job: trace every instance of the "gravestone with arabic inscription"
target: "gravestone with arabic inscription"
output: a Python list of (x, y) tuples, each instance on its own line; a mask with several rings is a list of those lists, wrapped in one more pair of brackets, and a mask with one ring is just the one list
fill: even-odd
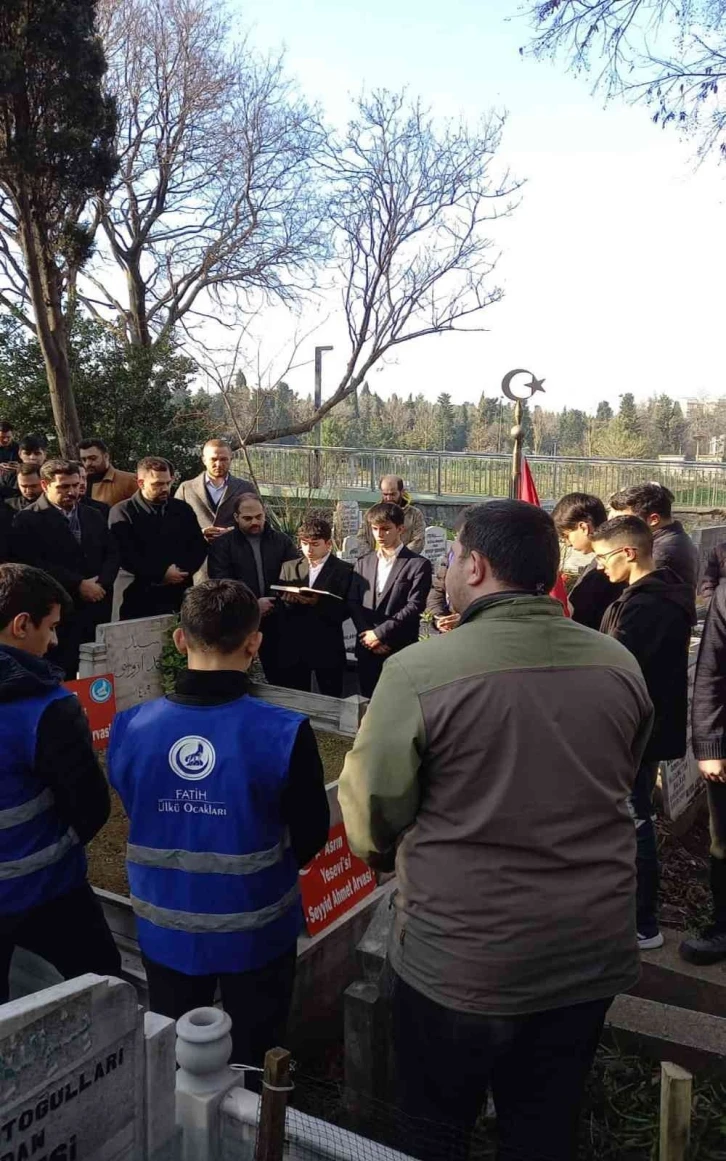
[(347, 537), (356, 535), (361, 524), (361, 514), (358, 502), (354, 500), (342, 500), (337, 503), (335, 511), (334, 522), (335, 536), (338, 544), (342, 544)]
[(350, 535), (345, 537), (342, 548), (341, 558), (350, 563), (355, 564), (358, 559), (369, 551), (369, 549), (356, 535)]

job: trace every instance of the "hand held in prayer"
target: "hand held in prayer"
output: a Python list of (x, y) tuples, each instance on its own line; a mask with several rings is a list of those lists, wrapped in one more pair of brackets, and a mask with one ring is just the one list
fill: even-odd
[(708, 759), (699, 761), (698, 765), (702, 776), (709, 781), (726, 782), (726, 760), (722, 759)]
[(258, 603), (261, 616), (267, 616), (274, 608), (274, 598), (266, 597), (258, 598)]
[(171, 564), (167, 569), (164, 575), (164, 579), (163, 583), (176, 585), (184, 583), (187, 579), (190, 573), (180, 570), (175, 564)]
[(460, 622), (461, 618), (459, 613), (454, 613), (438, 617), (435, 620), (436, 626), (441, 633), (446, 633), (457, 627)]
[(202, 529), (203, 535), (207, 541), (212, 541), (230, 532), (233, 528), (213, 526), (208, 526)]
[(83, 600), (89, 603), (96, 603), (102, 601), (106, 595), (105, 589), (98, 583), (98, 577), (84, 579), (79, 586), (79, 594)]

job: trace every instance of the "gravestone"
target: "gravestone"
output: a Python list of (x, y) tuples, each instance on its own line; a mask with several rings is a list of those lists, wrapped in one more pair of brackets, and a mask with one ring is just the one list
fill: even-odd
[(425, 534), (423, 554), (431, 562), (434, 567), (438, 564), (441, 558), (445, 558), (447, 551), (447, 534), (444, 528), (437, 526), (430, 526), (425, 528)]
[(704, 791), (705, 783), (700, 773), (697, 762), (693, 755), (691, 745), (691, 705), (697, 660), (700, 640), (692, 640), (689, 650), (688, 677), (687, 742), (686, 756), (661, 763), (661, 780), (665, 815), (672, 821), (678, 819)]
[(347, 535), (343, 541), (341, 556), (342, 559), (353, 564), (362, 556), (366, 554), (369, 550), (365, 544), (354, 535)]
[(356, 500), (345, 500), (337, 502), (334, 519), (335, 535), (338, 544), (342, 544), (347, 537), (356, 535), (361, 524), (361, 515), (359, 505)]
[(167, 633), (174, 624), (175, 619), (171, 614), (101, 625), (97, 629), (95, 642), (81, 646), (79, 671), (81, 678), (107, 672), (114, 674), (117, 711), (121, 711), (142, 702), (162, 696), (163, 690), (160, 662)]
[(86, 975), (3, 1005), (0, 1009), (0, 1156), (8, 1161), (48, 1158), (54, 1161), (140, 1161), (147, 1156), (145, 1124), (145, 1048), (143, 1020), (134, 987), (117, 979)]

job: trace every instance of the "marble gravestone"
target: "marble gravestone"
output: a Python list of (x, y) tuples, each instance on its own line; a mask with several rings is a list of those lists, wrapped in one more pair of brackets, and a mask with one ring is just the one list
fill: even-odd
[(354, 500), (344, 500), (338, 502), (335, 509), (334, 524), (336, 540), (341, 545), (348, 536), (356, 537), (362, 519), (358, 502)]
[(438, 526), (430, 526), (425, 528), (425, 534), (423, 554), (432, 564), (435, 568), (441, 559), (446, 556), (448, 548), (446, 530)]
[(343, 542), (341, 554), (341, 559), (353, 564), (362, 556), (366, 554), (369, 550), (365, 544), (354, 535), (347, 535)]
[(4, 1161), (42, 1161), (140, 1161), (147, 1156), (145, 1117), (145, 1050), (143, 1018), (133, 986), (113, 978), (86, 975), (10, 1002), (0, 1008), (0, 1158)]
[(108, 671), (114, 675), (117, 711), (121, 711), (143, 702), (162, 696), (163, 687), (160, 663), (166, 635), (176, 622), (172, 614), (154, 617), (116, 622), (97, 626), (95, 642), (81, 646), (79, 675), (83, 678)]

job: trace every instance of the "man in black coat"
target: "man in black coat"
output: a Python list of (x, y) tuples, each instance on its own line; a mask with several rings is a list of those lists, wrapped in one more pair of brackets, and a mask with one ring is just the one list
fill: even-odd
[(653, 729), (636, 776), (631, 802), (637, 837), (637, 931), (641, 950), (663, 946), (657, 918), (658, 866), (652, 815), (652, 795), (659, 761), (682, 757), (686, 751), (688, 649), (692, 624), (693, 588), (668, 568), (656, 568), (653, 559), (653, 537), (646, 523), (633, 515), (612, 518), (593, 533), (593, 545), (599, 565), (614, 583), (625, 583), (626, 588), (605, 614), (601, 630), (619, 640), (639, 661), (655, 713)]
[(298, 527), (298, 541), (304, 557), (283, 563), (279, 583), (318, 590), (321, 595), (303, 594), (283, 594), (279, 609), (281, 651), (279, 660), (285, 686), (307, 691), (312, 690), (312, 676), (315, 675), (319, 692), (332, 697), (342, 698), (346, 657), (342, 625), (349, 615), (347, 602), (353, 577), (353, 565), (333, 555), (332, 530), (329, 522), (320, 518), (310, 518)]
[(698, 934), (683, 941), (680, 947), (681, 956), (691, 963), (708, 964), (726, 960), (726, 586), (718, 583), (713, 591), (699, 650), (692, 699), (692, 748), (706, 786), (710, 826), (710, 882), (713, 914), (711, 924)]
[(380, 503), (368, 510), (366, 517), (377, 548), (357, 560), (355, 567), (356, 581), (351, 593), (351, 613), (359, 634), (356, 650), (360, 691), (364, 697), (371, 697), (385, 661), (390, 654), (418, 641), (422, 616), (432, 582), (432, 567), (430, 561), (404, 546), (401, 539), (404, 525), (404, 511), (396, 504)]
[[(596, 496), (585, 493), (571, 493), (564, 496), (555, 506), (552, 515), (560, 539), (577, 552), (592, 554), (592, 536), (595, 529), (605, 523), (607, 515), (603, 502)], [(593, 558), (580, 574), (568, 595), (573, 620), (595, 630), (599, 630), (604, 616), (609, 607), (623, 591), (624, 585), (611, 583), (604, 571), (598, 568), (597, 561)]]
[(669, 568), (683, 581), (690, 585), (694, 594), (693, 623), (696, 624), (695, 593), (698, 575), (698, 554), (695, 546), (680, 522), (672, 517), (673, 492), (658, 483), (646, 483), (621, 490), (610, 498), (611, 515), (631, 515), (639, 517), (648, 525), (653, 537), (653, 560), (656, 568)]
[(246, 584), (257, 597), (262, 618), (261, 627), (263, 638), (259, 656), (268, 681), (276, 686), (284, 683), (284, 669), (281, 665), (281, 650), (285, 647), (280, 638), (280, 618), (277, 611), (275, 594), (271, 592), (270, 586), (278, 582), (285, 561), (297, 560), (300, 555), (290, 537), (269, 527), (263, 505), (257, 494), (241, 493), (235, 502), (233, 514), (235, 529), (212, 541), (209, 552), (208, 571), (209, 579), (237, 579)]
[(103, 515), (79, 504), (80, 480), (78, 465), (75, 461), (55, 459), (46, 461), (41, 468), (42, 497), (15, 518), (11, 534), (11, 555), (14, 560), (45, 570), (60, 583), (73, 600), (73, 613), (61, 623), (58, 634), (58, 645), (48, 653), (49, 660), (64, 670), (68, 679), (77, 677), (80, 644), (94, 640), (97, 625), (111, 620), (113, 587), (119, 567), (119, 556)]
[(193, 584), (193, 576), (206, 560), (207, 545), (192, 509), (183, 501), (172, 499), (170, 495), (172, 476), (168, 462), (160, 457), (146, 457), (137, 464), (138, 492), (113, 506), (109, 518), (110, 530), (118, 546), (122, 568), (133, 575), (134, 579), (125, 591), (119, 618), (125, 620), (179, 612), (185, 590)]

